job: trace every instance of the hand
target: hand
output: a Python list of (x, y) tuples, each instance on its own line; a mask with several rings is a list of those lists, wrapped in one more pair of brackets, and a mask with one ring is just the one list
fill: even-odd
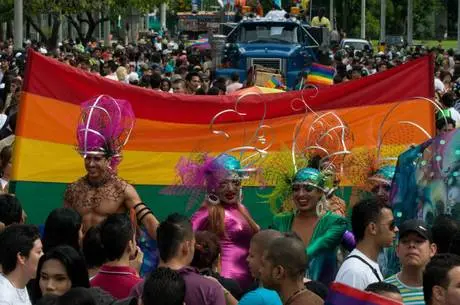
[(135, 254), (131, 257), (130, 258), (130, 266), (136, 270), (139, 274), (143, 261), (143, 259), (144, 255), (139, 246), (138, 245)]

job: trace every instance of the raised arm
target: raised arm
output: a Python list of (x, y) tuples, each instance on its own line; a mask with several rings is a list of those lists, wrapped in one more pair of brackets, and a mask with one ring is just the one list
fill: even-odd
[(308, 245), (306, 252), (308, 257), (314, 257), (320, 252), (324, 250), (333, 249), (337, 247), (340, 243), (342, 239), (343, 235), (347, 228), (347, 220), (340, 216), (333, 214), (329, 214), (328, 221), (323, 223), (325, 227), (325, 233), (321, 236), (317, 238)]
[(125, 189), (125, 198), (124, 203), (127, 209), (133, 208), (136, 214), (137, 220), (143, 224), (147, 231), (150, 237), (156, 240), (156, 233), (159, 223), (157, 219), (153, 214), (150, 208), (144, 203), (143, 203), (134, 187), (132, 185), (128, 184)]

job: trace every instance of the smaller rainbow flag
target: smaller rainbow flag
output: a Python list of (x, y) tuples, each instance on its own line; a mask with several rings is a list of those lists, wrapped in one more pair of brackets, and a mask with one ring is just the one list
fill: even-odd
[(334, 68), (330, 66), (320, 65), (322, 64), (313, 63), (311, 66), (310, 71), (306, 78), (305, 82), (311, 84), (323, 86), (328, 86), (333, 85), (333, 80), (335, 73), (336, 72)]
[(286, 90), (286, 86), (283, 82), (283, 81), (274, 76), (272, 76), (265, 84), (264, 86), (268, 88), (275, 89), (277, 89)]
[(354, 288), (340, 283), (334, 282), (330, 286), (328, 295), (324, 304), (327, 305), (402, 305), (395, 300), (390, 299), (373, 293), (360, 290)]

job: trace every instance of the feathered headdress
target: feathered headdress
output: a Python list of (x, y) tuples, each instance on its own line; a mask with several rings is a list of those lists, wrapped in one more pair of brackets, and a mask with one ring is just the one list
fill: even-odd
[(81, 114), (76, 133), (78, 151), (84, 158), (88, 155), (103, 155), (111, 158), (111, 168), (115, 171), (117, 166), (121, 161), (121, 151), (128, 141), (135, 122), (135, 117), (131, 106), (129, 102), (125, 100), (118, 100), (106, 95), (99, 96), (81, 104)]
[[(268, 156), (268, 150), (271, 146), (271, 142), (269, 133), (270, 127), (264, 124), (267, 104), (264, 101), (262, 118), (252, 135), (245, 129), (243, 136), (242, 146), (229, 149), (216, 156), (212, 156), (207, 153), (201, 153), (186, 157), (181, 157), (176, 166), (176, 170), (178, 178), (176, 185), (167, 188), (161, 192), (170, 195), (189, 195), (188, 206), (189, 208), (193, 206), (206, 194), (215, 190), (223, 179), (239, 179), (243, 181), (248, 181), (254, 179), (260, 183), (262, 177), (260, 174), (260, 163)], [(225, 131), (216, 128), (217, 123), (221, 117), (229, 115), (235, 115), (243, 120), (246, 113), (239, 110), (239, 106), (247, 96), (260, 94), (251, 92), (240, 96), (236, 101), (233, 108), (226, 109), (216, 114), (212, 119), (210, 125), (210, 130), (212, 134), (219, 136), (225, 139), (229, 139), (231, 135)]]
[[(396, 162), (399, 156), (410, 147), (419, 143), (411, 143), (411, 140), (421, 135), (428, 140), (432, 135), (416, 122), (405, 120), (394, 120), (392, 116), (403, 102), (401, 102), (392, 107), (384, 117), (379, 127), (376, 148), (362, 148), (358, 150), (354, 150), (352, 155), (345, 160), (344, 169), (345, 174), (352, 184), (368, 190), (375, 183), (382, 183), (387, 185), (391, 185), (395, 172), (396, 166)], [(436, 109), (440, 107), (431, 100), (425, 98), (418, 98), (433, 105)], [(400, 143), (410, 143), (412, 144), (402, 144)]]
[[(314, 98), (319, 90), (314, 86), (311, 90), (302, 91), (301, 97), (293, 100), (290, 105), (295, 112), (302, 109), (306, 112), (294, 129), (292, 145), (290, 153), (282, 153), (264, 167), (264, 178), (267, 184), (275, 185), (273, 191), (268, 195), (261, 195), (262, 198), (266, 198), (274, 212), (281, 210), (293, 210), (292, 195), (292, 185), (297, 184), (309, 184), (319, 189), (326, 194), (333, 191), (337, 175), (341, 174), (344, 157), (349, 154), (353, 140), (351, 132), (338, 115), (333, 112), (315, 113), (308, 105), (303, 95), (304, 93), (313, 94), (308, 98)], [(302, 108), (297, 107), (299, 102)]]

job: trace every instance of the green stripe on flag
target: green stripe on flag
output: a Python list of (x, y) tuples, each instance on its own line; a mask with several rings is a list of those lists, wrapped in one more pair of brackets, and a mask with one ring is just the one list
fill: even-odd
[[(10, 187), (15, 193), (19, 194), (18, 197), (28, 215), (28, 223), (37, 224), (43, 224), (51, 211), (56, 208), (62, 206), (63, 202), (62, 198), (67, 184), (63, 183), (55, 183), (33, 182), (19, 181), (21, 182), (12, 182)], [(143, 201), (150, 207), (155, 215), (160, 221), (166, 218), (170, 214), (176, 212), (191, 216), (198, 207), (197, 205), (191, 209), (187, 209), (187, 196), (173, 196), (158, 194), (166, 187), (159, 185), (134, 185)], [(271, 223), (273, 215), (270, 210), (268, 204), (263, 203), (258, 194), (265, 194), (271, 191), (271, 188), (267, 188), (261, 189), (257, 187), (244, 187), (244, 203), (257, 223), (263, 228), (267, 228)], [(343, 197), (347, 202), (352, 188), (348, 187), (343, 190)]]

